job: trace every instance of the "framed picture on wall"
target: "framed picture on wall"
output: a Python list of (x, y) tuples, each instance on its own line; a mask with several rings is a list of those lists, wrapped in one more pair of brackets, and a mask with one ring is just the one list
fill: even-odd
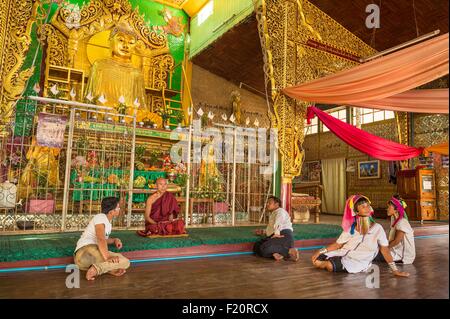
[(373, 179), (380, 178), (381, 174), (380, 169), (381, 169), (379, 160), (373, 160), (371, 161), (366, 161), (358, 162), (358, 178), (361, 179)]
[(306, 183), (320, 183), (321, 177), (321, 166), (320, 161), (311, 161), (309, 162), (305, 162), (302, 167), (302, 170), (301, 175), (293, 182)]

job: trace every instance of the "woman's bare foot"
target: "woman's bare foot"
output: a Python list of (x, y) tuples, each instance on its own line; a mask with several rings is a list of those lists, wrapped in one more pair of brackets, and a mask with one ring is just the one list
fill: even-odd
[(291, 260), (295, 262), (297, 262), (299, 260), (300, 256), (299, 257), (299, 252), (298, 250), (294, 248), (290, 248), (288, 254), (289, 252), (290, 260)]
[(284, 258), (281, 254), (277, 253), (275, 253), (272, 255), (275, 260), (278, 261), (282, 260)]
[(108, 273), (114, 276), (118, 276), (117, 277), (121, 276), (126, 273), (126, 270), (124, 269), (120, 269), (112, 271), (111, 271)]
[(97, 275), (97, 271), (95, 267), (93, 266), (91, 266), (88, 270), (86, 274), (86, 279), (89, 281), (95, 280), (95, 278)]

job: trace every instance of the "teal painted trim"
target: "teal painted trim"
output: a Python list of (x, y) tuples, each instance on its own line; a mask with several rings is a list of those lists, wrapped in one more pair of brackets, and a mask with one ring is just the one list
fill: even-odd
[(447, 237), (450, 235), (448, 234), (438, 234), (434, 235), (430, 235), (416, 236), (413, 238), (420, 239), (437, 238), (440, 237)]
[[(222, 257), (244, 255), (250, 255), (254, 253), (247, 251), (245, 252), (235, 252), (216, 254), (200, 255), (186, 256), (174, 257), (154, 258), (138, 260), (131, 260), (130, 262), (134, 264), (149, 262), (168, 261), (178, 260), (193, 259), (207, 258), (214, 257)], [(65, 269), (69, 264), (64, 265), (48, 266), (30, 267), (12, 268), (0, 269), (0, 273), (20, 272), (29, 271), (37, 271), (59, 269)], [(415, 238), (422, 239), (432, 238), (447, 237), (450, 235), (448, 234), (436, 234), (438, 235), (433, 235), (415, 236)], [(325, 247), (322, 245), (317, 246), (311, 246), (296, 248), (297, 250), (301, 251), (319, 249)]]
[(0, 273), (18, 272), (31, 271), (40, 271), (45, 270), (60, 269), (64, 269), (69, 265), (58, 265), (56, 266), (46, 266), (30, 267), (12, 268), (0, 269)]

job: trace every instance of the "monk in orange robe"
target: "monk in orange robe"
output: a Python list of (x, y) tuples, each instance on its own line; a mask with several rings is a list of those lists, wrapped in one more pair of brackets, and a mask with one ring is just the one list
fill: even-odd
[(147, 199), (144, 217), (145, 217), (145, 230), (138, 231), (138, 234), (145, 237), (153, 235), (177, 235), (186, 233), (184, 221), (181, 219), (177, 219), (178, 214), (180, 213), (180, 209), (174, 195), (167, 191), (167, 180), (163, 178), (158, 178), (156, 181), (157, 192), (153, 194)]

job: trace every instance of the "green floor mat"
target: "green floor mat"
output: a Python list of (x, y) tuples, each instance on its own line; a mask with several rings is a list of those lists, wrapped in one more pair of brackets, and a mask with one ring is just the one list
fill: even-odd
[[(189, 247), (203, 245), (235, 244), (253, 242), (257, 241), (259, 237), (253, 234), (254, 230), (262, 226), (246, 226), (244, 227), (228, 227), (198, 228), (188, 229), (189, 236), (176, 238), (146, 238), (138, 236), (135, 231), (113, 231), (110, 237), (118, 237), (122, 240), (124, 247), (120, 250), (123, 252), (141, 250), (148, 250)], [(82, 232), (72, 232), (70, 233), (18, 235), (0, 236), (0, 262), (8, 262), (26, 260), (36, 260), (50, 258), (70, 257)], [(339, 236), (342, 227), (336, 225), (320, 224), (305, 224), (303, 225), (294, 225), (294, 234), (295, 240), (330, 238)], [(111, 245), (110, 248), (112, 251), (116, 251)]]

